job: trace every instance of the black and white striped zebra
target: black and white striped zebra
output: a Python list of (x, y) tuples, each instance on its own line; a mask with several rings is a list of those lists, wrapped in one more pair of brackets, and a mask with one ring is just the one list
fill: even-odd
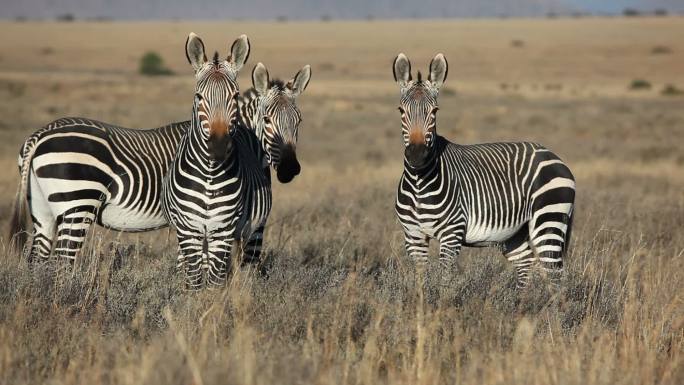
[[(280, 183), (288, 183), (302, 171), (296, 155), (296, 147), (298, 136), (298, 129), (302, 120), (300, 112), (296, 104), (297, 97), (306, 89), (311, 77), (311, 70), (309, 65), (304, 66), (287, 84), (277, 79), (270, 80), (268, 71), (262, 63), (257, 63), (252, 72), (253, 87), (244, 92), (240, 100), (240, 116), (246, 126), (254, 131), (261, 144), (262, 150), (262, 163), (266, 174), (270, 182), (270, 172), (269, 167), (273, 167)], [(264, 227), (260, 226), (252, 235), (248, 242), (244, 245), (243, 262), (248, 263), (255, 263), (260, 261)]]
[(237, 39), (231, 48), (231, 53), (227, 60), (220, 59), (217, 52), (209, 62), (206, 57), (204, 45), (197, 35), (191, 34), (186, 43), (187, 58), (195, 70), (196, 86), (190, 128), (182, 139), (165, 181), (162, 199), (164, 210), (171, 225), (176, 229), (179, 247), (179, 265), (185, 269), (187, 288), (198, 289), (206, 285), (219, 287), (225, 283), (232, 254), (237, 255), (241, 248), (240, 243), (249, 239), (254, 231), (263, 225), (271, 209), (271, 194), (270, 183), (264, 171), (260, 153), (261, 146), (254, 132), (241, 123), (239, 114), (237, 74), (247, 60), (250, 49), (248, 39), (244, 35)]
[[(162, 181), (177, 150), (181, 138), (190, 126), (190, 121), (179, 122), (151, 130), (129, 129), (84, 118), (62, 118), (51, 123), (31, 135), (23, 144), (19, 156), (20, 183), (10, 235), (25, 240), (27, 233), (34, 235), (32, 244), (27, 248), (30, 260), (47, 259), (51, 254), (55, 227), (65, 227), (65, 212), (72, 211), (71, 216), (93, 217), (97, 223), (107, 228), (130, 232), (145, 231), (165, 227), (168, 223), (161, 210), (161, 191)], [(260, 155), (265, 166), (264, 172), (270, 180), (269, 163), (282, 173), (281, 179), (290, 181), (299, 168), (296, 153), (297, 132), (301, 117), (294, 100), (306, 87), (310, 78), (310, 67), (306, 66), (286, 84), (278, 80), (268, 81), (268, 72), (260, 63), (253, 71), (254, 88), (247, 90), (239, 100), (244, 122), (256, 133), (262, 145)], [(62, 238), (79, 236), (80, 240), (73, 242), (60, 241), (60, 245), (71, 245), (67, 251), (61, 246), (55, 249), (56, 254), (73, 260), (80, 249), (91, 221), (87, 220), (79, 227), (69, 226), (67, 231), (61, 231)], [(260, 227), (244, 247), (243, 262), (259, 262), (264, 228)], [(82, 197), (89, 194), (95, 198), (91, 205), (84, 208)], [(33, 217), (32, 231), (27, 229), (28, 216)], [(260, 84), (265, 78), (269, 86), (265, 90)], [(99, 184), (96, 192), (91, 188), (93, 184)], [(278, 154), (290, 152), (284, 158)], [(28, 182), (34, 177), (33, 186)], [(40, 177), (36, 175), (38, 165)], [(49, 192), (43, 197), (43, 190)]]
[[(174, 123), (160, 128), (145, 130), (129, 129), (83, 118), (61, 118), (34, 133), (24, 142), (19, 155), (20, 181), (10, 227), (10, 237), (16, 237), (21, 248), (30, 232), (31, 242), (26, 249), (29, 261), (47, 260), (53, 250), (56, 257), (73, 262), (80, 250), (91, 224), (95, 222), (107, 228), (136, 232), (160, 228), (167, 225), (160, 201), (162, 182), (182, 136), (189, 127), (188, 122)], [(30, 216), (32, 229), (28, 229)]]
[(401, 89), (400, 111), (405, 149), (404, 171), (400, 180), (396, 202), (396, 212), (404, 230), (407, 253), (421, 266), (427, 262), (429, 239), (437, 239), (440, 244), (439, 256), (445, 278), (453, 268), (462, 246), (478, 246), (501, 245), (505, 256), (516, 267), (518, 287), (526, 286), (532, 264), (539, 262), (544, 270), (559, 274), (562, 270), (564, 254), (570, 238), (575, 192), (575, 182), (572, 173), (559, 157), (539, 144), (523, 142), (519, 143), (493, 143), (470, 145), (459, 145), (451, 142), (436, 133), (437, 95), (447, 76), (448, 64), (443, 54), (437, 54), (431, 62), (428, 79), (423, 80), (419, 71), (417, 79), (413, 80), (409, 59), (402, 53), (397, 56), (393, 65), (394, 76)]

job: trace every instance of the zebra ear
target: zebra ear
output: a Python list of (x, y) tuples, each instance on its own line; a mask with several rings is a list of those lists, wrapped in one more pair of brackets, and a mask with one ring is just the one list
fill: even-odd
[(192, 66), (195, 71), (198, 71), (207, 60), (205, 52), (205, 48), (203, 43), (201, 39), (195, 33), (191, 32), (188, 37), (185, 44), (186, 56), (189, 62)]
[(411, 65), (409, 60), (404, 53), (400, 53), (395, 59), (393, 65), (393, 72), (395, 81), (402, 87), (406, 86), (408, 82), (412, 80), (411, 71)]
[(229, 60), (235, 67), (237, 72), (241, 69), (246, 62), (249, 56), (250, 50), (250, 44), (247, 36), (243, 34), (235, 40), (231, 47), (231, 52)]
[(447, 77), (448, 71), (448, 65), (447, 61), (445, 57), (442, 53), (438, 53), (432, 60), (430, 63), (429, 74), (428, 80), (437, 88), (441, 88)]
[(269, 74), (266, 68), (263, 64), (259, 62), (254, 68), (252, 72), (252, 79), (253, 85), (258, 94), (263, 95), (268, 91), (269, 85)]
[(311, 74), (311, 69), (310, 65), (306, 65), (295, 75), (293, 79), (288, 82), (288, 87), (291, 89), (294, 96), (297, 96), (303, 92), (307, 87), (310, 80)]

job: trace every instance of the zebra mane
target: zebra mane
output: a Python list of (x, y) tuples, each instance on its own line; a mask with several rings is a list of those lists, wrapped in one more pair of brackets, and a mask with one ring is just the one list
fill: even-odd
[[(274, 79), (269, 81), (269, 88), (275, 88), (280, 91), (284, 91), (287, 86), (283, 80), (279, 79)], [(257, 98), (258, 94), (254, 87), (252, 87), (243, 92), (242, 97), (247, 100), (251, 100)]]
[(280, 79), (274, 79), (269, 82), (269, 88), (271, 88), (276, 87), (278, 90), (283, 91), (285, 90), (286, 85), (284, 81)]
[(418, 83), (418, 84), (422, 82), (422, 74), (419, 70), (417, 73), (417, 79), (416, 83)]
[(214, 66), (218, 66), (219, 64), (219, 55), (218, 51), (215, 51), (213, 58), (213, 62)]

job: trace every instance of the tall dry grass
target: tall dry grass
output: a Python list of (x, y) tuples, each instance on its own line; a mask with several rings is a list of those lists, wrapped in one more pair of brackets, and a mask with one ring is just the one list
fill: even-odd
[[(244, 269), (237, 272), (226, 289), (187, 294), (181, 290), (182, 280), (174, 268), (172, 247), (155, 250), (148, 245), (91, 242), (91, 249), (72, 274), (52, 275), (49, 266), (31, 270), (15, 256), (0, 263), (0, 371), (5, 384), (27, 383), (265, 384), (280, 383), (359, 384), (378, 383), (409, 384), (496, 383), (545, 384), (676, 384), (684, 380), (684, 316), (681, 298), (684, 236), (658, 230), (681, 227), (684, 209), (680, 201), (666, 217), (655, 206), (625, 210), (600, 198), (580, 208), (576, 234), (560, 292), (548, 288), (543, 280), (536, 279), (528, 290), (515, 291), (514, 273), (496, 250), (488, 249), (468, 253), (448, 288), (435, 283), (429, 270), (422, 286), (411, 265), (402, 255), (399, 245), (369, 236), (361, 225), (326, 229), (329, 223), (354, 223), (368, 213), (384, 217), (379, 208), (346, 207), (334, 195), (295, 213), (286, 213), (270, 227), (269, 239), (274, 243), (268, 251), (268, 278)], [(610, 222), (588, 214), (600, 210), (610, 210), (640, 232), (615, 231)], [(363, 202), (363, 190), (350, 198)], [(278, 239), (278, 233), (287, 233), (290, 239)]]

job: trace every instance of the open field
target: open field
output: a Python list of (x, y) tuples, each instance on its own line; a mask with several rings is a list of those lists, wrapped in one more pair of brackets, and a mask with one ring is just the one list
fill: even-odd
[[(684, 18), (621, 19), (433, 21), (294, 23), (179, 22), (145, 23), (0, 23), (0, 168), (0, 225), (3, 229), (0, 256), (0, 384), (344, 384), (684, 384), (684, 95), (661, 95), (666, 84), (684, 90)], [(288, 185), (274, 184), (274, 206), (265, 240), (271, 272), (268, 279), (241, 270), (226, 290), (184, 294), (175, 266), (175, 239), (168, 230), (128, 236), (97, 229), (75, 275), (56, 280), (41, 271), (30, 273), (18, 256), (5, 252), (7, 220), (17, 182), (16, 158), (21, 142), (33, 131), (57, 117), (79, 115), (132, 127), (153, 127), (190, 118), (194, 81), (182, 47), (190, 30), (201, 35), (208, 49), (226, 54), (233, 39), (243, 32), (249, 35), (253, 51), (239, 81), (243, 90), (249, 87), (251, 67), (261, 60), (273, 76), (290, 77), (305, 64), (312, 64), (312, 82), (298, 101), (303, 117), (298, 148), (303, 173)], [(449, 76), (441, 96), (437, 132), (458, 143), (527, 140), (543, 143), (570, 164), (578, 183), (576, 216), (562, 293), (553, 296), (540, 281), (517, 293), (512, 269), (495, 249), (465, 249), (460, 262), (460, 272), (450, 288), (441, 288), (430, 279), (421, 291), (403, 252), (403, 237), (393, 211), (396, 184), (403, 168), (397, 87), (392, 78), (391, 62), (401, 50), (425, 73), (430, 59), (441, 50), (450, 62)], [(138, 59), (148, 50), (159, 52), (176, 76), (150, 78), (137, 75)], [(635, 79), (650, 81), (651, 89), (629, 90)]]

